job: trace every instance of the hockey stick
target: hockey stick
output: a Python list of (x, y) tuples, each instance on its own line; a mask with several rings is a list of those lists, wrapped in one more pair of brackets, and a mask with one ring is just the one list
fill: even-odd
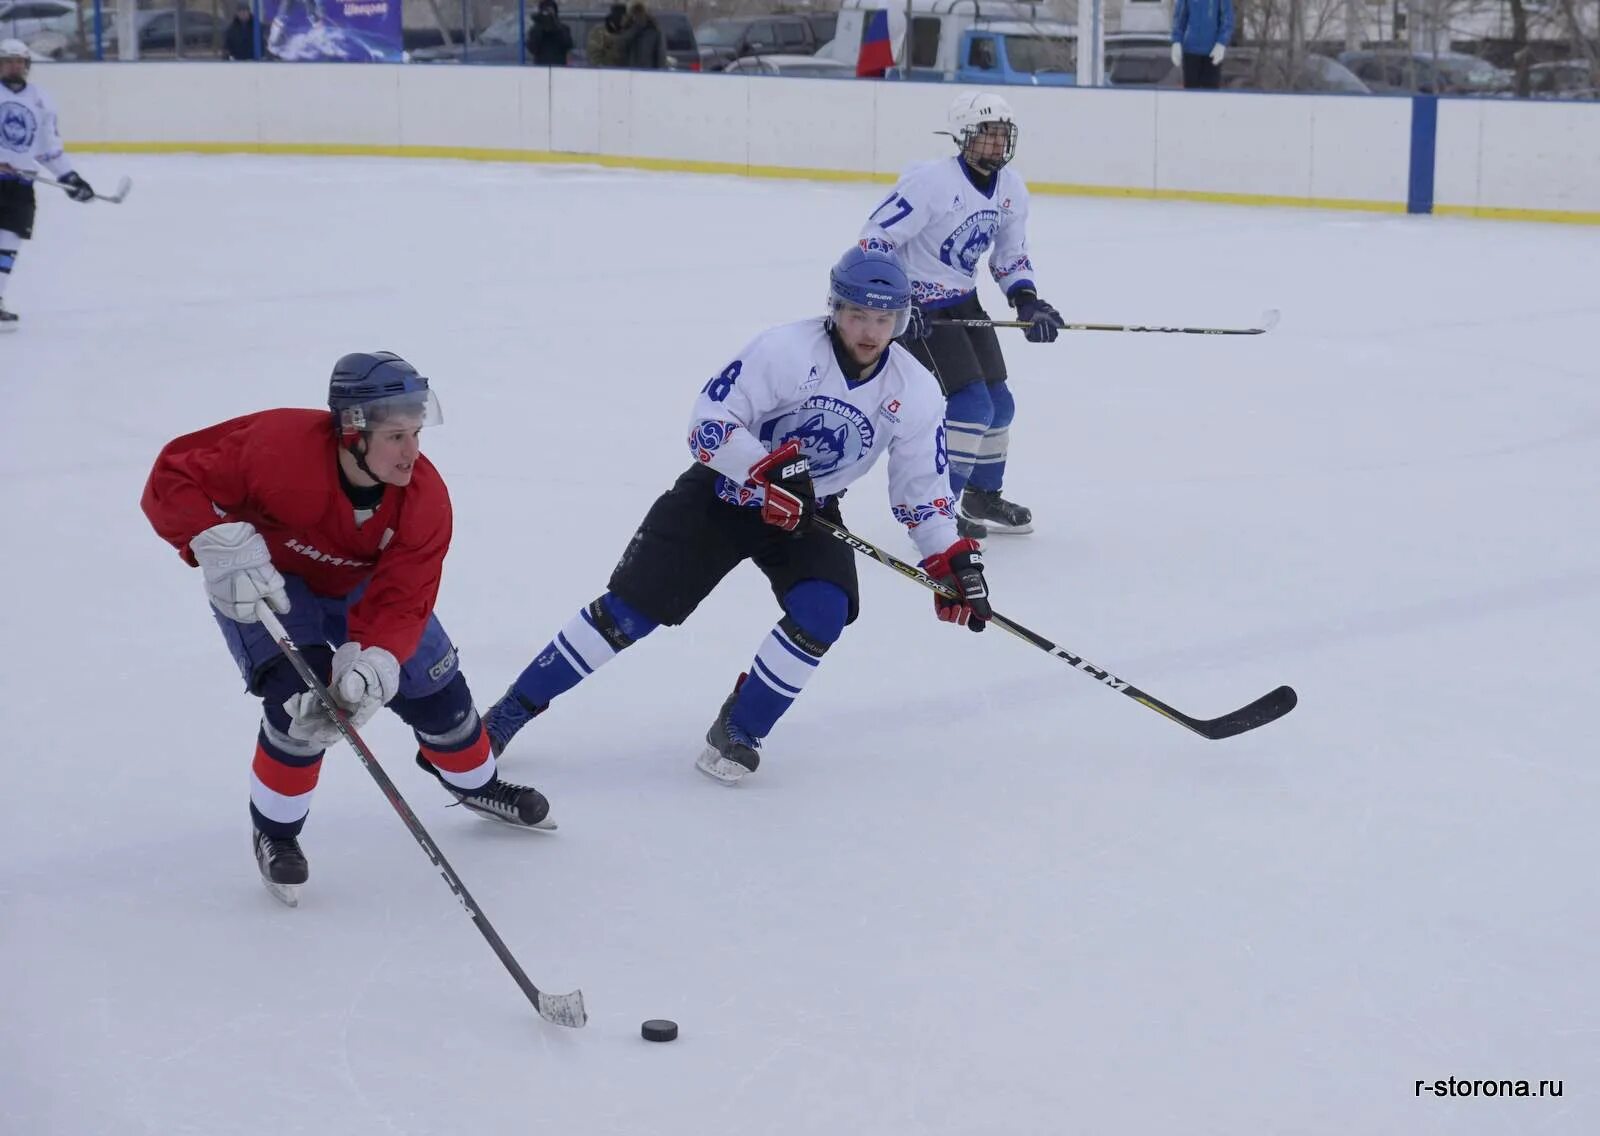
[[(1065, 323), (1058, 329), (1068, 331), (1093, 331), (1147, 333), (1174, 333), (1204, 335), (1260, 335), (1271, 331), (1278, 323), (1281, 313), (1274, 308), (1263, 313), (1260, 326), (1248, 328), (1170, 327), (1112, 324), (1080, 323)], [(934, 327), (941, 324), (971, 328), (1029, 328), (1031, 321), (972, 319), (945, 319), (929, 321)]]
[(338, 705), (265, 602), (258, 602), (257, 609), (263, 624), (301, 678), (332, 717), (338, 729), (440, 873), (480, 932), (542, 1018), (555, 1024), (575, 1028), (583, 1026), (588, 1021), (581, 991), (558, 995), (543, 993), (533, 984), (419, 820)]
[[(995, 612), (989, 621), (1013, 635), (1066, 662), (1112, 689), (1133, 699), (1148, 708), (1208, 739), (1216, 740), (1237, 735), (1267, 724), (1289, 713), (1297, 705), (1297, 695), (1290, 686), (1281, 686), (1242, 708), (1213, 719), (1197, 719), (1182, 713), (1107, 671)], [(854, 549), (941, 595), (954, 599), (960, 597), (954, 589), (931, 578), (919, 568), (898, 559), (858, 536), (824, 518), (813, 516), (813, 522)]]
[[(119, 204), (127, 197), (132, 185), (131, 178), (124, 176), (119, 180), (116, 190), (111, 194), (105, 194), (95, 193), (91, 195), (93, 199)], [(37, 173), (23, 173), (23, 176), (35, 182), (55, 187), (70, 193), (74, 187), (62, 182), (54, 180)]]

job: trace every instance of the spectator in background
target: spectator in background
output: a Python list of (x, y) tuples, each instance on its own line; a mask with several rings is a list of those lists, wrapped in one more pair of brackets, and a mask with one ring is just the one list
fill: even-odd
[(667, 63), (664, 34), (642, 0), (634, 0), (629, 9), (622, 38), (623, 50), (623, 66), (635, 69), (664, 69)]
[(574, 44), (570, 28), (560, 20), (557, 0), (540, 0), (537, 13), (528, 34), (526, 45), (530, 61), (536, 65), (549, 66), (566, 66)]
[(627, 13), (626, 5), (613, 2), (603, 22), (592, 29), (586, 42), (587, 58), (590, 67), (619, 67), (623, 65), (622, 39)]
[(1171, 38), (1173, 63), (1182, 69), (1184, 89), (1218, 89), (1221, 85), (1221, 65), (1234, 29), (1234, 13), (1232, 0), (1175, 0)]
[(223, 58), (232, 61), (252, 61), (256, 59), (256, 26), (252, 10), (248, 3), (241, 3), (237, 5), (233, 20), (228, 24), (223, 45)]

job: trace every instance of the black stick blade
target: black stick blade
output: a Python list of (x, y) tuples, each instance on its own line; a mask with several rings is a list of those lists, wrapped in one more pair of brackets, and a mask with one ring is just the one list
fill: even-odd
[(1284, 684), (1244, 707), (1215, 719), (1193, 722), (1191, 727), (1209, 739), (1216, 740), (1234, 736), (1270, 723), (1286, 715), (1296, 707), (1298, 700), (1296, 691)]

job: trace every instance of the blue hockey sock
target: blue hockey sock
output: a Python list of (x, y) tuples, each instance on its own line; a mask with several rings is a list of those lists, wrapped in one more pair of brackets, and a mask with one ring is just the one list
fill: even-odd
[(512, 686), (512, 692), (528, 706), (544, 706), (615, 657), (617, 653), (654, 630), (657, 624), (634, 610), (609, 591), (574, 616), (522, 672)]
[(730, 720), (755, 738), (764, 739), (802, 691), (830, 645), (838, 639), (847, 620), (849, 603), (846, 593), (837, 584), (813, 579), (799, 582), (784, 595), (785, 616), (762, 641), (733, 707)]
[(970, 484), (977, 489), (996, 492), (1002, 488), (1009, 443), (1009, 427), (1014, 419), (1015, 403), (1007, 383), (1002, 381), (988, 384), (993, 410), (992, 419), (978, 446), (975, 464), (970, 477)]
[(951, 486), (957, 499), (974, 471), (984, 437), (990, 426), (994, 412), (988, 384), (976, 380), (948, 397), (946, 409), (946, 438)]

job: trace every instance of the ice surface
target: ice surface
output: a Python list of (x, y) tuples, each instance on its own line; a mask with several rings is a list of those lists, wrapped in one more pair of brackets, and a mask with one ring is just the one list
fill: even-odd
[[(349, 350), (396, 349), (434, 378), (447, 422), (425, 439), (454, 492), (457, 528), (439, 607), (483, 706), (604, 581), (643, 510), (686, 464), (685, 419), (694, 391), (761, 328), (820, 311), (827, 274), (882, 188), (530, 167), (371, 160), (99, 156), (81, 162), (92, 182), (135, 176), (128, 204), (82, 208), (48, 192), (7, 298), (24, 330), (0, 342), (5, 785), (0, 817), (0, 1131), (11, 1134), (913, 1134), (1591, 1133), (1600, 1129), (1594, 636), (1600, 627), (1595, 287), (1600, 230), (1136, 202), (1035, 199), (1031, 235), (1042, 293), (1073, 320), (1238, 325), (1281, 307), (1282, 325), (1261, 338), (1069, 334), (1050, 347), (1005, 340), (1019, 407), (1007, 494), (1035, 509), (1035, 535), (990, 541), (989, 574), (999, 609), (1189, 713), (1211, 717), (1289, 681), (1302, 705), (1284, 721), (1230, 741), (1208, 743), (1014, 639), (940, 625), (913, 584), (862, 560), (863, 611), (739, 789), (717, 787), (692, 769), (706, 726), (776, 615), (760, 574), (742, 568), (683, 629), (659, 632), (557, 704), (517, 738), (504, 771), (547, 792), (561, 832), (537, 838), (471, 818), (412, 767), (409, 732), (385, 715), (366, 736), (537, 984), (585, 991), (592, 1022), (573, 1032), (537, 1020), (352, 755), (332, 750), (304, 839), (313, 874), (294, 912), (264, 893), (248, 849), (246, 791), (255, 720), (190, 571), (149, 530), (137, 502), (152, 457), (171, 436), (268, 405), (317, 405), (333, 360)], [(1560, 1099), (1418, 1098), (1415, 1080), (1563, 1078)], [(847, 521), (906, 556), (877, 471), (845, 500)], [(671, 1046), (639, 1040), (650, 1016), (682, 1023)]]

